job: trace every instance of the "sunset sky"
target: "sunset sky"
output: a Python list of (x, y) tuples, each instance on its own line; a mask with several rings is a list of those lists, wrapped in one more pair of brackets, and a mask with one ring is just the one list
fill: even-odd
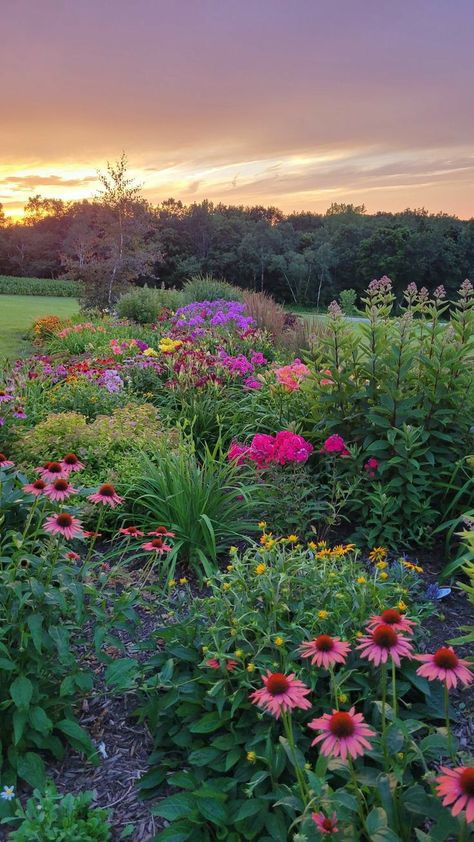
[(133, 174), (144, 184), (144, 195), (155, 203), (171, 196), (187, 203), (205, 198), (236, 204), (273, 204), (286, 211), (308, 209), (323, 211), (334, 201), (364, 203), (370, 211), (421, 207), (455, 213), (464, 218), (474, 216), (474, 0), (157, 0), (0, 0), (0, 200), (7, 214), (17, 215), (30, 194), (75, 199), (93, 195), (97, 189), (96, 170), (126, 151)]

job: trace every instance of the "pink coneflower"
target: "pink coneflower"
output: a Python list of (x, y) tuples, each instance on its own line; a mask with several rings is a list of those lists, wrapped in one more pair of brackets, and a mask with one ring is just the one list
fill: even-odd
[(339, 637), (332, 637), (325, 634), (321, 634), (316, 638), (300, 645), (299, 650), (302, 657), (311, 657), (311, 664), (326, 669), (337, 663), (344, 664), (351, 646), (347, 643), (341, 641)]
[(436, 782), (438, 796), (442, 798), (442, 802), (444, 806), (452, 805), (450, 809), (453, 816), (457, 816), (461, 811), (465, 810), (465, 817), (467, 823), (474, 821), (474, 766), (462, 766), (452, 769), (441, 766), (440, 769), (444, 774), (437, 777)]
[(146, 533), (150, 536), (162, 537), (175, 537), (175, 533), (168, 531), (165, 526), (158, 526), (153, 531)]
[(75, 454), (71, 452), (66, 454), (61, 461), (62, 466), (64, 471), (68, 472), (83, 470), (84, 466), (79, 460)]
[(168, 552), (173, 548), (169, 545), (165, 544), (161, 538), (155, 538), (150, 541), (144, 543), (140, 546), (145, 550), (162, 554)]
[(44, 493), (47, 486), (46, 482), (42, 479), (38, 479), (22, 487), (22, 491), (27, 494), (32, 494), (38, 496)]
[(0, 452), (0, 469), (1, 469), (14, 466), (14, 461), (9, 460), (5, 454)]
[(452, 688), (457, 687), (458, 680), (467, 685), (473, 681), (474, 676), (469, 667), (469, 662), (459, 658), (451, 647), (441, 647), (432, 654), (424, 654), (414, 656), (418, 660), (424, 662), (417, 670), (417, 674), (431, 681), (438, 680), (446, 684), (447, 688)]
[(337, 815), (334, 811), (331, 818), (327, 817), (324, 813), (320, 812), (318, 813), (314, 812), (310, 815), (313, 821), (321, 834), (330, 834), (338, 832), (337, 819)]
[(361, 638), (361, 642), (356, 648), (361, 650), (361, 657), (366, 658), (377, 666), (387, 662), (389, 655), (397, 666), (400, 666), (400, 658), (403, 657), (411, 658), (412, 648), (412, 644), (405, 638), (396, 632), (392, 626), (386, 623), (382, 623), (371, 630), (367, 636)]
[(118, 530), (120, 534), (122, 534), (128, 537), (143, 537), (144, 533), (137, 528), (139, 527), (131, 525), (133, 526), (122, 528)]
[(113, 508), (123, 502), (123, 498), (118, 495), (113, 485), (109, 483), (104, 483), (98, 490), (98, 491), (88, 496), (88, 500), (94, 503), (105, 505), (107, 505)]
[(68, 540), (70, 540), (82, 534), (82, 525), (80, 521), (67, 512), (60, 512), (48, 517), (43, 525), (43, 529), (47, 532), (53, 534), (59, 534)]
[(55, 461), (47, 461), (44, 465), (37, 468), (35, 470), (46, 483), (51, 483), (60, 478), (66, 478), (66, 473), (60, 463)]
[(18, 405), (16, 405), (13, 409), (12, 413), (14, 417), (18, 418), (19, 419), (26, 419), (27, 417), (26, 413), (23, 407)]
[(83, 537), (97, 539), (102, 537), (102, 533), (91, 531), (84, 530), (83, 533)]
[(45, 488), (44, 494), (49, 497), (52, 501), (61, 502), (63, 501), (72, 495), (77, 493), (77, 489), (72, 486), (66, 478), (59, 478)]
[(413, 634), (412, 629), (416, 624), (415, 622), (409, 619), (404, 615), (400, 613), (397, 609), (390, 608), (381, 612), (381, 615), (372, 615), (367, 625), (367, 630), (372, 631), (377, 626), (383, 624), (389, 625), (397, 632), (403, 632), (409, 634)]
[[(220, 669), (221, 665), (220, 660), (213, 658), (206, 660), (206, 666), (210, 668), (215, 670)], [(238, 665), (236, 661), (230, 659), (225, 661), (223, 665), (227, 671), (233, 671)]]
[(366, 750), (370, 750), (371, 745), (366, 737), (374, 737), (375, 733), (365, 722), (363, 715), (356, 712), (353, 706), (348, 712), (333, 710), (332, 714), (324, 714), (320, 717), (311, 721), (308, 725), (312, 730), (318, 730), (322, 732), (312, 741), (312, 746), (321, 743), (320, 748), (322, 753), (326, 756), (340, 757), (344, 761), (348, 756), (354, 758), (364, 755)]
[(293, 673), (287, 676), (282, 673), (273, 673), (268, 670), (266, 676), (262, 676), (264, 687), (251, 693), (249, 698), (253, 703), (274, 715), (278, 720), (281, 714), (296, 708), (305, 710), (311, 708), (311, 703), (304, 697), (311, 692)]
[(76, 552), (70, 551), (65, 554), (65, 558), (72, 561), (76, 561), (80, 559), (80, 555)]
[(4, 390), (0, 390), (0, 402), (8, 402), (14, 400), (14, 396)]

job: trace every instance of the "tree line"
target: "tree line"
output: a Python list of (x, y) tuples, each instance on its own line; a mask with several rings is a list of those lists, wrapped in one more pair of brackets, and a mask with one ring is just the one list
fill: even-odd
[(424, 209), (369, 214), (363, 205), (333, 204), (324, 214), (307, 212), (285, 214), (274, 207), (244, 207), (204, 201), (186, 205), (172, 197), (155, 206), (146, 201), (127, 174), (127, 160), (124, 156), (100, 175), (102, 192), (94, 199), (70, 202), (33, 195), (25, 206), (23, 222), (9, 222), (0, 209), (0, 274), (41, 277), (69, 277), (85, 281), (89, 303), (110, 304), (132, 283), (180, 287), (188, 277), (201, 273), (214, 275), (245, 288), (266, 291), (281, 301), (322, 307), (350, 287), (361, 293), (372, 278), (389, 275), (399, 296), (409, 282), (432, 289), (442, 283), (450, 296), (466, 277), (474, 277), (474, 217), (466, 221), (444, 213), (430, 214)]

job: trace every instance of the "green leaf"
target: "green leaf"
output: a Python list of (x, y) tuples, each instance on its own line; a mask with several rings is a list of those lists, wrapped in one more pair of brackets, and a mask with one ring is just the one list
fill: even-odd
[(130, 658), (124, 658), (113, 662), (105, 669), (105, 679), (107, 683), (119, 691), (124, 691), (132, 689), (138, 676), (138, 662)]
[(43, 632), (42, 627), (43, 619), (42, 615), (36, 614), (32, 614), (27, 617), (27, 623), (31, 633), (34, 646), (38, 652), (42, 652)]
[(29, 719), (31, 724), (35, 730), (43, 734), (47, 734), (51, 732), (53, 728), (53, 724), (42, 707), (38, 706), (32, 706), (29, 712)]
[(37, 754), (33, 752), (27, 752), (18, 758), (17, 765), (17, 769), (18, 775), (33, 787), (41, 789), (43, 788), (45, 781), (45, 768), (42, 758)]
[(259, 799), (251, 799), (241, 804), (237, 812), (234, 816), (234, 822), (242, 821), (248, 818), (260, 813), (262, 809), (266, 809), (266, 804)]
[(10, 686), (9, 692), (16, 706), (19, 710), (27, 710), (30, 704), (33, 693), (33, 683), (25, 676), (18, 676)]
[(79, 750), (84, 752), (88, 755), (89, 759), (95, 758), (97, 762), (96, 750), (88, 734), (75, 720), (65, 719), (56, 723), (55, 728), (59, 730), (66, 735), (73, 746)]
[(23, 735), (25, 727), (28, 717), (27, 711), (15, 710), (13, 716), (13, 720), (14, 742), (17, 746)]
[(212, 798), (199, 798), (197, 801), (197, 807), (202, 816), (213, 824), (220, 825), (225, 825), (228, 817), (227, 810), (224, 804), (216, 799)]
[(220, 717), (218, 713), (214, 712), (211, 712), (206, 714), (197, 721), (191, 725), (189, 729), (191, 733), (210, 733), (217, 730), (222, 726), (223, 726), (228, 719), (228, 717)]
[(190, 793), (180, 793), (172, 795), (153, 805), (152, 810), (153, 814), (160, 816), (170, 821), (188, 816), (195, 808), (195, 799)]

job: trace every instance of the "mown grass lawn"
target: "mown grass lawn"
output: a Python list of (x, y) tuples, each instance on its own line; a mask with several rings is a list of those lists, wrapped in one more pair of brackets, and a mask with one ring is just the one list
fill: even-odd
[(76, 299), (59, 297), (22, 295), (0, 295), (0, 358), (20, 356), (31, 349), (30, 343), (24, 339), (25, 335), (35, 318), (48, 315), (56, 315), (62, 318), (69, 317), (78, 312), (79, 306)]

